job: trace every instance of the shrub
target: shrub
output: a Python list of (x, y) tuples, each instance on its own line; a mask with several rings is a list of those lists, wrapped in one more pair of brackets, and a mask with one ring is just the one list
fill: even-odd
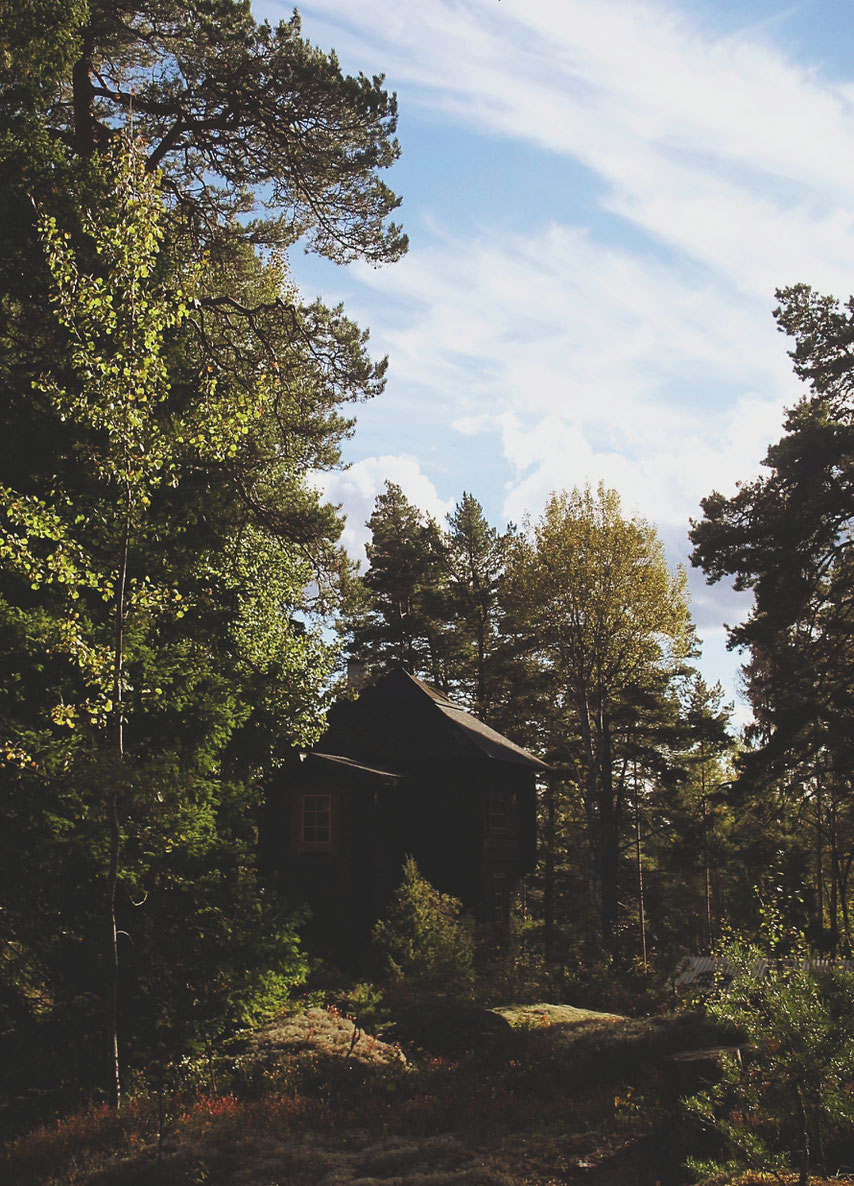
[(799, 1170), (801, 1186), (807, 1185), (813, 1165), (824, 1167), (826, 1139), (830, 1131), (854, 1124), (854, 1100), (850, 1086), (854, 1076), (854, 983), (850, 974), (840, 970), (815, 968), (806, 958), (770, 968), (760, 980), (756, 969), (764, 964), (758, 947), (732, 942), (722, 952), (737, 972), (731, 982), (706, 1003), (711, 1018), (742, 1031), (751, 1050), (744, 1064), (734, 1058), (726, 1063), (720, 1083), (687, 1101), (690, 1111), (719, 1132), (734, 1159), (753, 1168), (774, 1168), (793, 1161)]
[(474, 980), (474, 943), (471, 924), (463, 917), (460, 900), (439, 892), (422, 876), (414, 859), (410, 855), (404, 862), (403, 879), (393, 897), (386, 917), (377, 923), (373, 932), (373, 939), (384, 961), (386, 971), (391, 980), (414, 992), (459, 997), (471, 996)]

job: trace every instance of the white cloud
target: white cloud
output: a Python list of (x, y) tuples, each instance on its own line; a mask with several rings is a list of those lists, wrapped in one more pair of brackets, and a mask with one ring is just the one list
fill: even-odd
[(386, 70), (409, 104), (418, 104), (472, 129), (532, 143), (581, 162), (607, 184), (607, 206), (668, 245), (725, 274), (755, 294), (808, 275), (815, 284), (834, 290), (848, 283), (854, 258), (851, 211), (854, 194), (854, 106), (849, 85), (831, 85), (785, 57), (755, 30), (715, 36), (696, 14), (689, 20), (675, 4), (617, 3), (598, 0), (476, 0), (427, 0), (390, 11), (382, 0), (361, 0), (356, 28), (350, 0), (313, 0), (304, 7), (330, 38), (364, 67)]
[(379, 457), (366, 458), (341, 471), (315, 475), (316, 484), (330, 502), (341, 505), (347, 519), (342, 541), (349, 555), (365, 563), (365, 545), (370, 539), (367, 521), (372, 513), (377, 495), (383, 492), (387, 480), (400, 486), (408, 500), (442, 524), (454, 505), (440, 498), (432, 482), (422, 473), (417, 459), (405, 456), (384, 455)]
[(474, 458), (498, 438), (510, 468), (506, 515), (517, 520), (525, 509), (536, 512), (551, 489), (603, 479), (648, 517), (662, 523), (687, 522), (704, 494), (754, 473), (769, 441), (779, 436), (783, 404), (794, 400), (797, 389), (767, 306), (735, 313), (732, 295), (722, 284), (697, 288), (652, 257), (603, 249), (582, 232), (552, 225), (541, 234), (468, 244), (450, 238), (428, 250), (417, 250), (394, 271), (365, 275), (385, 296), (390, 318), (375, 336), (392, 357), (396, 396), (383, 406), (390, 421), (427, 397), (436, 404), (436, 421), (470, 438)]
[[(348, 532), (357, 532), (386, 476), (395, 478), (419, 506), (442, 503), (429, 477), (490, 501), (478, 481), (487, 472), (496, 483), (491, 502), (511, 518), (538, 512), (551, 489), (602, 479), (622, 492), (626, 508), (659, 523), (673, 550), (685, 555), (685, 528), (703, 495), (752, 476), (799, 390), (770, 315), (775, 287), (805, 280), (820, 290), (847, 296), (854, 268), (854, 82), (827, 79), (774, 46), (774, 27), (736, 29), (716, 7), (628, 0), (432, 0), (389, 6), (382, 0), (308, 0), (301, 6), (311, 39), (337, 48), (347, 69), (385, 72), (405, 111), (421, 110), (436, 125), (492, 137), (499, 169), (512, 170), (515, 144), (547, 150), (550, 162), (567, 162), (567, 178), (583, 176), (587, 196), (577, 202), (570, 186), (543, 194), (537, 221), (515, 208), (505, 220), (468, 212), (476, 233), (454, 226), (435, 184), (430, 210), (406, 194), (412, 253), (392, 270), (354, 269), (348, 282), (379, 350), (392, 358), (388, 393), (364, 419), (371, 457), (331, 481), (352, 510)], [(700, 574), (692, 574), (696, 608), (708, 632), (735, 604), (719, 586), (700, 597)], [(429, 169), (453, 193), (456, 177), (435, 139)], [(426, 482), (421, 497), (384, 466), (406, 466), (411, 483)], [(486, 450), (503, 451), (504, 472), (486, 461)]]
[(700, 517), (700, 499), (716, 488), (731, 493), (736, 481), (754, 474), (779, 421), (779, 408), (776, 402), (744, 399), (706, 432), (676, 433), (663, 418), (633, 439), (628, 433), (615, 434), (612, 448), (594, 448), (583, 423), (550, 415), (525, 426), (514, 413), (508, 413), (501, 422), (504, 453), (516, 466), (518, 476), (510, 485), (503, 510), (509, 518), (518, 520), (526, 511), (537, 513), (553, 490), (602, 482), (620, 492), (628, 512), (644, 516), (664, 529), (686, 526), (689, 518)]

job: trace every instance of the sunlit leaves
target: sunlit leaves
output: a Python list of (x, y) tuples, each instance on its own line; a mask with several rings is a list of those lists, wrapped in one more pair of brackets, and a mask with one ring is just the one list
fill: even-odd
[(649, 666), (667, 665), (684, 656), (691, 646), (691, 629), (684, 571), (669, 569), (660, 540), (651, 524), (623, 516), (617, 492), (600, 487), (596, 494), (589, 488), (553, 494), (541, 519), (518, 541), (512, 555), (513, 580), (528, 603), (528, 612), (539, 619), (542, 643), (592, 689), (626, 686)]
[(595, 493), (589, 488), (552, 495), (541, 518), (510, 541), (503, 592), (504, 609), (520, 646), (540, 664), (557, 719), (553, 728), (562, 762), (572, 752), (586, 815), (594, 902), (601, 938), (608, 944), (616, 926), (618, 865), (631, 749), (636, 753), (644, 723), (642, 706), (664, 706), (669, 685), (691, 652), (693, 636), (683, 570), (671, 571), (654, 528), (645, 521), (623, 515), (618, 494), (600, 485)]
[(142, 531), (157, 489), (163, 484), (175, 486), (185, 468), (230, 459), (264, 406), (270, 386), (264, 382), (236, 394), (229, 384), (220, 386), (214, 374), (199, 376), (197, 397), (178, 409), (170, 405), (171, 387), (165, 354), (168, 339), (188, 315), (199, 274), (168, 275), (169, 285), (158, 278), (163, 211), (155, 177), (146, 172), (138, 144), (119, 143), (108, 164), (109, 193), (101, 209), (84, 211), (80, 244), (47, 213), (38, 222), (53, 283), (52, 304), (67, 341), (67, 368), (45, 373), (37, 384), (77, 442), (81, 459), (103, 489), (107, 527), (111, 520), (116, 549), (112, 556), (94, 552), (84, 543), (86, 523), (66, 494), (54, 490), (50, 500), (2, 488), (3, 514), (0, 524), (0, 556), (8, 570), (19, 573), (35, 593), (51, 585), (64, 591), (63, 609), (45, 624), (46, 651), (67, 655), (82, 674), (87, 691), (82, 706), (57, 705), (50, 711), (53, 724), (73, 728), (80, 713), (92, 724), (103, 725), (123, 689), (110, 633), (100, 641), (87, 636), (74, 603), (91, 592), (116, 608), (123, 621), (138, 614), (179, 618), (185, 613), (181, 592), (143, 573), (126, 575), (120, 568), (120, 524), (129, 533)]
[(261, 413), (269, 393), (269, 383), (259, 382), (254, 390), (236, 393), (229, 385), (221, 387), (215, 373), (199, 376), (197, 399), (179, 411), (169, 403), (171, 389), (164, 352), (167, 339), (188, 316), (201, 278), (198, 267), (166, 283), (157, 278), (164, 212), (155, 176), (147, 172), (139, 145), (131, 141), (116, 148), (111, 161), (112, 192), (104, 210), (84, 212), (81, 225), (88, 242), (78, 249), (49, 213), (42, 216), (39, 225), (54, 286), (52, 301), (57, 318), (67, 335), (73, 382), (63, 382), (47, 373), (38, 384), (52, 402), (60, 418), (97, 434), (85, 457), (98, 476), (124, 498), (130, 489), (132, 514), (136, 517), (149, 506), (153, 491), (163, 482), (176, 483), (180, 464), (192, 459), (219, 460), (236, 455), (237, 443)]

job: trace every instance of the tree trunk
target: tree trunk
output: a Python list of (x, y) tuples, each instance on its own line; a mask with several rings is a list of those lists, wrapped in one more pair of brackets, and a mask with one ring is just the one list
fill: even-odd
[(837, 826), (837, 812), (836, 793), (835, 789), (831, 788), (831, 799), (829, 807), (830, 853), (831, 878), (830, 913), (830, 934), (831, 956), (835, 959), (838, 953), (839, 933), (839, 899), (838, 890), (839, 882), (838, 873), (839, 860)]
[(108, 879), (108, 888), (110, 923), (110, 975), (107, 1002), (107, 1023), (114, 1109), (121, 1110), (121, 1072), (118, 1042), (118, 998), (119, 976), (118, 937), (116, 906), (120, 832), (118, 810), (118, 787), (114, 783), (109, 797), (110, 853)]
[(603, 919), (604, 915), (603, 892), (602, 857), (599, 823), (595, 795), (588, 790), (584, 797), (584, 801), (589, 847), (590, 877), (590, 887), (596, 933), (599, 949), (604, 948)]
[(605, 946), (601, 821), (598, 802), (595, 752), (589, 716), (589, 708), (586, 696), (582, 693), (578, 698), (578, 716), (585, 757), (585, 776), (584, 801), (589, 850), (591, 896), (598, 942), (600, 949)]
[(119, 782), (124, 754), (123, 719), (124, 715), (123, 696), (124, 622), (130, 531), (131, 499), (130, 492), (127, 488), (120, 558), (117, 576), (114, 633), (113, 691), (114, 736), (117, 760), (108, 806), (110, 849), (107, 892), (108, 896), (110, 924), (110, 979), (107, 996), (107, 1020), (114, 1104), (117, 1112), (121, 1105), (121, 1070), (119, 1054), (118, 1035), (119, 963), (116, 903), (120, 847), (120, 826), (118, 809)]
[(476, 702), (477, 710), (476, 715), (486, 722), (490, 714), (490, 705), (487, 695), (487, 684), (485, 668), (486, 644), (485, 640), (486, 630), (486, 623), (482, 619), (478, 621), (477, 632), (477, 663), (476, 686)]
[(816, 788), (816, 876), (817, 898), (818, 934), (823, 946), (824, 928), (824, 881), (823, 858), (822, 813), (822, 800), (821, 781), (817, 779)]
[(643, 970), (647, 972), (647, 950), (645, 912), (644, 885), (642, 857), (640, 804), (637, 780), (637, 771), (635, 766), (635, 839), (638, 894), (638, 919), (640, 943), (640, 951)]
[(706, 778), (706, 762), (705, 739), (701, 731), (700, 740), (701, 815), (702, 826), (703, 869), (704, 873), (703, 882), (704, 908), (702, 944), (702, 949), (710, 952), (712, 939), (711, 882), (709, 851), (708, 818), (708, 808)]
[(600, 812), (606, 816), (601, 828), (601, 879), (602, 883), (601, 928), (604, 948), (613, 954), (618, 914), (619, 850), (618, 839), (612, 807), (603, 794), (600, 799)]
[(546, 793), (546, 830), (544, 888), (544, 956), (547, 963), (551, 962), (554, 949), (554, 925), (555, 921), (554, 904), (554, 864), (556, 819), (554, 778), (549, 776)]
[(604, 946), (613, 953), (618, 913), (619, 843), (620, 810), (614, 790), (611, 745), (610, 724), (601, 693), (597, 714), (597, 734), (598, 742), (596, 760), (599, 788), (599, 806), (602, 889), (602, 931)]
[(94, 113), (94, 100), (91, 79), (93, 65), (94, 37), (92, 30), (88, 28), (83, 30), (80, 56), (72, 68), (72, 81), (74, 124), (74, 147), (81, 156), (89, 156), (95, 151), (97, 136), (97, 128)]
[(796, 1094), (801, 1131), (800, 1163), (799, 1186), (809, 1186), (810, 1178), (810, 1150), (809, 1127), (801, 1089), (796, 1086)]
[(849, 906), (849, 883), (851, 867), (854, 860), (854, 854), (849, 854), (839, 872), (839, 888), (842, 913), (843, 930), (846, 951), (850, 954), (852, 949), (852, 941)]
[(711, 885), (711, 875), (709, 859), (708, 826), (708, 808), (704, 785), (703, 784), (702, 815), (703, 857), (704, 873), (704, 904), (703, 949), (711, 952), (712, 934)]

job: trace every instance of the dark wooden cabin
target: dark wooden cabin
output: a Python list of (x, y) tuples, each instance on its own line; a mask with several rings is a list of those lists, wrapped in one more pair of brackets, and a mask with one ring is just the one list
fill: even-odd
[(293, 899), (307, 901), (313, 913), (306, 937), (333, 952), (344, 955), (362, 945), (400, 881), (404, 857), (414, 855), (424, 876), (441, 891), (456, 896), (479, 921), (504, 926), (508, 919), (510, 902), (522, 876), (533, 868), (536, 854), (536, 775), (549, 769), (545, 763), (484, 724), (432, 686), (400, 669), (391, 672), (351, 700), (339, 702), (330, 712), (328, 728), (315, 750), (295, 756), (271, 791), (266, 845), (268, 861), (276, 868), (282, 889)]

